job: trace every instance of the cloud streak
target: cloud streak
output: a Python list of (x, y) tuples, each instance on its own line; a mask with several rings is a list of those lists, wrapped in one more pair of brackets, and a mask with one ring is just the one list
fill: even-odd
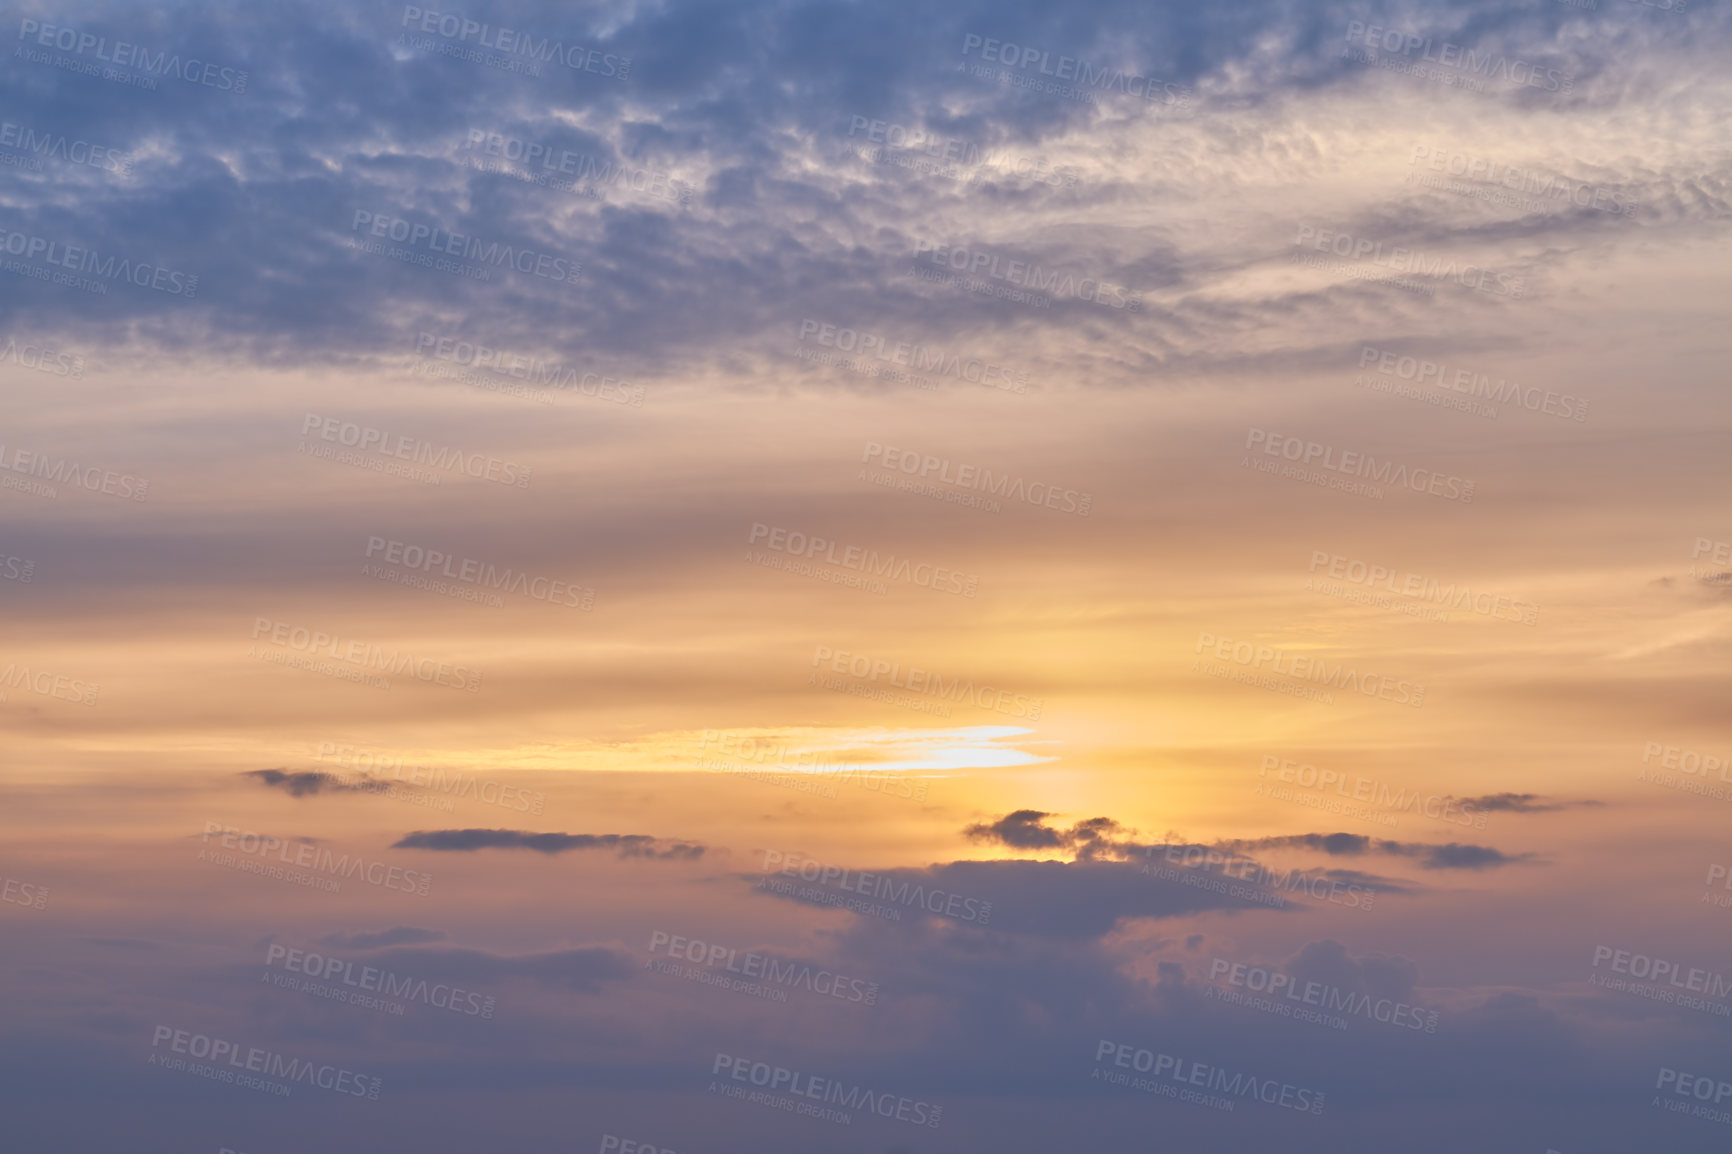
[(469, 853), (484, 849), (525, 849), (546, 855), (587, 850), (612, 850), (621, 858), (641, 858), (665, 860), (698, 860), (707, 851), (705, 846), (687, 842), (669, 842), (649, 835), (631, 834), (577, 834), (472, 828), (412, 832), (395, 843), (393, 848), (417, 849), (445, 852)]

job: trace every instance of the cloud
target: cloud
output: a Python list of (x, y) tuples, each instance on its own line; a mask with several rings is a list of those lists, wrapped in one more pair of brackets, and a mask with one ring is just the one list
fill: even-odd
[(490, 848), (522, 848), (545, 854), (556, 854), (574, 850), (613, 849), (622, 858), (640, 857), (670, 860), (696, 860), (706, 852), (706, 846), (684, 842), (669, 842), (647, 835), (542, 833), (501, 829), (460, 829), (412, 832), (394, 844), (393, 848), (411, 848), (447, 852), (466, 852)]
[[(760, 884), (759, 893), (818, 907), (881, 911), (885, 921), (908, 923), (925, 921), (958, 927), (1063, 939), (1101, 938), (1128, 918), (1167, 918), (1210, 911), (1275, 912), (1275, 908), (1207, 888), (1159, 878), (1130, 863), (1081, 860), (1074, 862), (1012, 860), (1008, 861), (959, 861), (916, 869), (850, 872), (833, 888), (781, 891)], [(859, 913), (860, 921), (878, 920), (878, 912)], [(763, 875), (740, 875), (761, 884)], [(1261, 892), (1261, 888), (1245, 882), (1244, 890)]]
[(441, 940), (446, 936), (444, 932), (404, 926), (399, 926), (381, 931), (330, 934), (317, 939), (317, 944), (328, 947), (368, 950), (394, 946), (423, 944)]
[(964, 830), (965, 835), (975, 841), (996, 842), (1015, 849), (1065, 849), (1073, 851), (1078, 860), (1092, 860), (1109, 854), (1119, 845), (1108, 836), (1124, 829), (1115, 820), (1105, 817), (1096, 817), (1075, 824), (1068, 830), (1058, 830), (1044, 825), (1044, 820), (1053, 815), (1040, 811), (1025, 809), (1012, 812), (992, 823), (974, 824)]
[[(1227, 12), (1166, 9), (1091, 13), (1073, 24), (1030, 9), (991, 9), (993, 32), (1007, 41), (1196, 89), (1188, 114), (1105, 89), (1098, 104), (1059, 99), (959, 73), (964, 39), (986, 17), (964, 9), (811, 9), (791, 23), (779, 6), (749, 2), (721, 21), (693, 5), (644, 5), (605, 19), (564, 12), (516, 17), (634, 58), (630, 84), (555, 68), (525, 102), (522, 77), (393, 45), (399, 23), (295, 2), (239, 18), (169, 7), (144, 26), (123, 8), (85, 20), (112, 38), (199, 46), (200, 57), (255, 64), (244, 96), (183, 86), (146, 100), (101, 101), (89, 78), (35, 63), (17, 64), (0, 83), (11, 106), (63, 109), (55, 122), (97, 141), (122, 142), (137, 161), (125, 180), (67, 165), (17, 176), (9, 221), (31, 235), (200, 276), (195, 298), (118, 285), (107, 295), (47, 294), (9, 277), (0, 298), (41, 324), (80, 329), (94, 342), (116, 332), (174, 347), (226, 347), (263, 364), (364, 360), (406, 352), (416, 331), (461, 322), (473, 340), (574, 358), (594, 351), (647, 366), (711, 356), (722, 341), (749, 351), (785, 337), (792, 318), (868, 316), (879, 327), (927, 340), (1008, 323), (991, 301), (906, 276), (917, 240), (956, 244), (1137, 290), (1188, 290), (1141, 315), (1134, 362), (1225, 364), (1270, 351), (1219, 338), (1310, 308), (1391, 308), (1391, 292), (1369, 284), (1244, 297), (1226, 284), (1286, 249), (1294, 201), (1259, 210), (1254, 197), (1272, 178), (1299, 187), (1322, 161), (1317, 141), (1366, 90), (1421, 98), (1425, 88), (1339, 59), (1348, 15), (1260, 2)], [(1654, 32), (1613, 49), (1559, 30), (1569, 11), (1522, 15), (1468, 8), (1410, 16), (1410, 27), (1485, 49), (1534, 55), (1577, 76), (1576, 104), (1520, 87), (1475, 106), (1494, 118), (1550, 98), (1566, 107), (1613, 98), (1593, 85), (1614, 60), (1635, 74), (1660, 59), (1686, 79), (1701, 67)], [(1413, 192), (1388, 205), (1338, 208), (1347, 231), (1399, 242), (1583, 249), (1626, 221), (1577, 206), (1497, 224), (1462, 212), (1459, 196)], [(583, 264), (576, 290), (494, 266), (486, 283), (357, 251), (357, 210)], [(1595, 181), (1644, 204), (1643, 218), (1725, 216), (1723, 183), (1697, 149), (1635, 163), (1611, 136), (1593, 157)], [(1064, 190), (983, 162), (955, 181), (859, 158), (858, 118), (877, 119), (962, 144), (973, 154), (1052, 152), (1053, 168), (1081, 170), (1083, 181)], [(1121, 210), (1152, 178), (1122, 157), (1146, 157), (1160, 193), (1176, 201), (1247, 188), (1254, 225), (1226, 242), (1178, 222), (1086, 223), (1088, 209)], [(574, 192), (532, 184), (536, 168), (470, 147), (478, 131), (584, 159)], [(1056, 339), (1096, 329), (1100, 307), (1066, 298), (1010, 322)], [(972, 216), (1021, 207), (1029, 226), (991, 244)], [(1288, 99), (1312, 100), (1315, 122), (1298, 131), (1282, 120)], [(637, 190), (677, 185), (697, 191), (690, 203)], [(1534, 158), (1573, 180), (1586, 165)], [(1235, 143), (1249, 133), (1266, 142), (1251, 158)]]
[[(1376, 998), (1386, 998), (1398, 1001), (1411, 1001), (1418, 984), (1419, 972), (1417, 964), (1406, 958), (1372, 954), (1354, 959), (1343, 944), (1333, 938), (1308, 942), (1284, 961), (1273, 968), (1294, 978), (1302, 989), (1305, 981), (1351, 993), (1364, 993)], [(1216, 960), (1212, 958), (1206, 963), (1199, 963), (1198, 975), (1206, 978), (1216, 970)], [(1238, 963), (1243, 959), (1224, 958), (1220, 960)]]
[(1012, 812), (994, 823), (970, 825), (964, 832), (972, 840), (997, 841), (1013, 848), (1025, 849), (1040, 848), (1057, 848), (1065, 844), (1064, 835), (1043, 825), (1043, 819), (1051, 815), (1038, 811), (1025, 809)]
[(404, 947), (381, 951), (369, 960), (384, 968), (424, 977), (476, 983), (498, 982), (510, 979), (524, 979), (590, 993), (599, 991), (606, 982), (628, 979), (640, 966), (619, 950), (599, 946), (522, 955), (503, 955), (475, 949), (456, 948)]
[[(1152, 857), (1162, 846), (1142, 846), (1110, 837), (1125, 828), (1111, 818), (1098, 817), (1079, 822), (1066, 831), (1046, 825), (1047, 812), (1025, 809), (1012, 812), (994, 822), (970, 825), (963, 831), (971, 840), (993, 842), (1015, 849), (1071, 849), (1077, 861), (1124, 861)], [(1212, 848), (1236, 851), (1262, 849), (1307, 849), (1333, 856), (1363, 856), (1377, 854), (1418, 859), (1422, 868), (1483, 870), (1530, 859), (1532, 855), (1506, 855), (1492, 848), (1452, 843), (1445, 845), (1395, 842), (1346, 833), (1293, 835), (1223, 842)], [(1370, 875), (1354, 874), (1354, 883), (1371, 883)]]
[(1558, 811), (1574, 807), (1592, 807), (1604, 804), (1595, 800), (1561, 800), (1549, 799), (1537, 794), (1505, 792), (1460, 800), (1463, 808), (1489, 812), (1534, 813)]
[(1398, 842), (1345, 833), (1292, 835), (1222, 842), (1220, 847), (1234, 850), (1249, 849), (1310, 849), (1334, 856), (1384, 855), (1417, 859), (1424, 869), (1462, 869), (1479, 870), (1535, 860), (1532, 854), (1506, 854), (1494, 848), (1456, 843), (1439, 844)]
[(242, 776), (257, 777), (265, 787), (281, 789), (296, 798), (328, 793), (351, 792), (381, 792), (387, 788), (386, 783), (366, 781), (355, 782), (337, 775), (316, 771), (293, 772), (282, 769), (243, 771)]

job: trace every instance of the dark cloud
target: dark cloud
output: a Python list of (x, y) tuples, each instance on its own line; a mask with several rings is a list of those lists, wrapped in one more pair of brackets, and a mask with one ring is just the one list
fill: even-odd
[(1424, 869), (1459, 869), (1480, 870), (1536, 860), (1532, 854), (1506, 854), (1493, 848), (1455, 843), (1440, 844), (1399, 842), (1346, 833), (1291, 835), (1224, 842), (1222, 847), (1234, 850), (1276, 849), (1302, 849), (1320, 852), (1332, 856), (1354, 856), (1383, 855), (1416, 859)]
[[(1292, 976), (1298, 983), (1313, 982), (1348, 993), (1365, 993), (1373, 997), (1412, 1002), (1419, 982), (1419, 969), (1416, 963), (1403, 957), (1369, 954), (1359, 958), (1352, 957), (1344, 944), (1331, 938), (1308, 942), (1284, 961), (1267, 967)], [(1224, 981), (1216, 972), (1216, 957), (1192, 966), (1196, 976), (1206, 980)], [(1240, 958), (1220, 959), (1235, 963), (1254, 964)]]
[(1291, 835), (1224, 842), (1224, 848), (1237, 849), (1276, 849), (1299, 848), (1315, 850), (1334, 856), (1358, 856), (1372, 851), (1373, 840), (1365, 836), (1345, 833)]
[(1404, 848), (1411, 856), (1420, 857), (1423, 868), (1434, 869), (1457, 869), (1478, 870), (1498, 867), (1518, 862), (1533, 860), (1533, 855), (1506, 855), (1492, 848), (1465, 844), (1451, 843), (1440, 846), (1409, 846)]
[(1063, 834), (1044, 825), (1044, 820), (1050, 814), (1033, 810), (1017, 810), (992, 823), (971, 825), (964, 831), (970, 839), (980, 841), (997, 841), (1013, 848), (1025, 849), (1040, 848), (1057, 848), (1066, 844)]
[(1461, 804), (1465, 808), (1488, 812), (1532, 813), (1553, 812), (1575, 807), (1594, 807), (1604, 803), (1593, 800), (1564, 800), (1552, 799), (1536, 794), (1506, 792), (1478, 797), (1462, 799)]
[[(1534, 999), (1496, 994), (1445, 997), (1421, 984), (1419, 964), (1396, 953), (1351, 950), (1335, 939), (1312, 940), (1275, 962), (1208, 949), (1179, 961), (1160, 960), (1151, 981), (1129, 976), (1124, 967), (1147, 943), (1126, 946), (1083, 935), (1019, 936), (1009, 941), (988, 933), (959, 933), (941, 917), (899, 922), (868, 916), (851, 919), (836, 941), (841, 957), (917, 1005), (922, 1046), (898, 1057), (897, 1070), (918, 1084), (934, 1084), (956, 1092), (1020, 1094), (1037, 1102), (1028, 1123), (1072, 1098), (1103, 1038), (1271, 1075), (1327, 1090), (1341, 1100), (1393, 1101), (1418, 1078), (1427, 1094), (1477, 1110), (1487, 1088), (1512, 1079), (1564, 1095), (1577, 1080), (1614, 1088), (1629, 1074), (1570, 1040), (1586, 1019), (1540, 1009)], [(1209, 996), (1209, 969), (1216, 956), (1263, 966), (1348, 993), (1438, 1008), (1438, 1032), (1358, 1019), (1345, 1031), (1233, 1006)], [(1057, 863), (992, 863), (1012, 866), (1018, 885), (1037, 872), (1059, 875), (1100, 870)], [(1373, 1149), (1370, 1142), (1329, 1133), (1293, 1148), (1309, 1151)], [(1108, 1132), (1146, 1115), (1113, 1113), (1112, 1100), (1103, 1098), (1090, 1107), (1109, 1113)], [(1403, 1148), (1445, 1154), (1452, 1147), (1416, 1133)], [(1209, 1121), (1200, 1120), (1194, 1133), (1209, 1135)], [(1285, 1149), (1273, 1131), (1267, 1145)], [(1188, 1125), (1176, 1111), (1173, 1126)]]
[[(1073, 851), (1077, 861), (1152, 860), (1168, 846), (1142, 846), (1110, 836), (1127, 831), (1115, 820), (1102, 816), (1077, 823), (1065, 831), (1045, 824), (1051, 814), (1029, 809), (1013, 811), (994, 822), (970, 825), (963, 831), (971, 840), (993, 842), (1021, 850), (1058, 849)], [(1237, 852), (1264, 849), (1302, 849), (1340, 857), (1379, 855), (1417, 859), (1423, 868), (1480, 870), (1530, 860), (1531, 855), (1506, 855), (1492, 848), (1457, 844), (1405, 843), (1346, 833), (1292, 835), (1223, 842), (1212, 848)], [(1369, 879), (1355, 876), (1355, 884)]]
[(323, 793), (359, 792), (381, 792), (387, 788), (386, 783), (370, 781), (352, 781), (339, 775), (316, 771), (290, 771), (282, 769), (244, 771), (243, 775), (257, 778), (267, 787), (281, 789), (294, 798), (313, 796)]
[(1016, 849), (1066, 849), (1074, 852), (1078, 860), (1090, 860), (1109, 855), (1116, 845), (1111, 836), (1123, 830), (1113, 818), (1097, 817), (1076, 823), (1068, 830), (1058, 830), (1045, 825), (1045, 819), (1053, 815), (1040, 811), (1024, 809), (1012, 812), (994, 822), (970, 825), (963, 831), (970, 840), (998, 843)]
[(544, 854), (556, 854), (575, 850), (604, 849), (615, 850), (621, 858), (650, 858), (674, 860), (694, 860), (706, 853), (706, 847), (694, 843), (670, 842), (648, 835), (541, 833), (502, 829), (461, 829), (412, 832), (394, 844), (393, 848), (409, 848), (448, 852), (465, 852), (493, 848), (527, 849)]
[[(790, 893), (759, 884), (760, 892), (809, 905), (873, 911), (859, 914), (862, 921), (879, 917), (904, 922), (928, 920), (957, 927), (1065, 939), (1098, 939), (1129, 918), (1167, 918), (1210, 911), (1277, 911), (1278, 906), (1228, 895), (1224, 884), (1217, 889), (1163, 878), (1145, 867), (1127, 862), (1080, 861), (1016, 861), (959, 861), (916, 870), (853, 871), (829, 887), (795, 885)], [(1275, 899), (1274, 892), (1248, 881), (1242, 888)], [(1197, 881), (1220, 879), (1194, 870)], [(744, 875), (762, 884), (763, 875)]]

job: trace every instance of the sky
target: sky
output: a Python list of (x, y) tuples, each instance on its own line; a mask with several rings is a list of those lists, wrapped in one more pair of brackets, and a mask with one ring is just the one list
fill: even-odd
[(14, 5), (0, 91), (0, 1091), (8, 1151), (139, 1154), (1037, 1152), (1055, 1149), (1563, 1154), (1723, 1150), (1732, 1130), (1732, 522), (1726, 465), (1732, 23), (1721, 0), (1166, 4), (896, 3), (328, 4)]

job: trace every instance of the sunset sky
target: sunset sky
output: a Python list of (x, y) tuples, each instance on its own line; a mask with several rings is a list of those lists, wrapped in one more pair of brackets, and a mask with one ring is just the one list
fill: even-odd
[(1578, 1154), (1724, 1150), (1732, 1130), (1732, 410), (1724, 367), (1732, 350), (1732, 25), (1722, 0), (1304, 5), (676, 3), (14, 6), (0, 123), (0, 1150), (74, 1154), (1035, 1152), (1121, 1150)]

